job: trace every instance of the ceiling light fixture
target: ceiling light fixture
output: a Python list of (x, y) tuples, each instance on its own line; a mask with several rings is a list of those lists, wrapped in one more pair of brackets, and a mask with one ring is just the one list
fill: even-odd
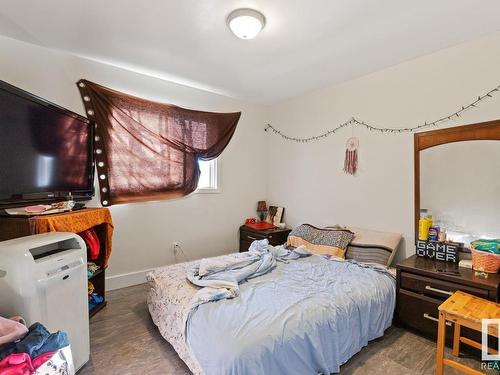
[(257, 36), (260, 31), (264, 28), (265, 24), (265, 18), (263, 14), (253, 9), (242, 8), (233, 11), (229, 15), (227, 19), (227, 24), (230, 29), (238, 38), (245, 39), (252, 39)]

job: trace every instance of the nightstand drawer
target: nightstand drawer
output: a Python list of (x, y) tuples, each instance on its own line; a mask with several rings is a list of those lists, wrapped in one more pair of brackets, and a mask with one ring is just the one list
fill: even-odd
[(283, 233), (276, 234), (260, 235), (253, 233), (246, 233), (242, 232), (241, 235), (240, 239), (240, 243), (248, 244), (247, 249), (251, 242), (252, 242), (256, 240), (268, 239), (269, 243), (274, 246), (280, 245), (285, 243), (287, 240), (287, 234)]
[(261, 240), (267, 238), (269, 238), (264, 234), (250, 233), (242, 231), (241, 234), (240, 240), (243, 241), (247, 241), (252, 242), (255, 240)]
[[(400, 289), (398, 299), (399, 310), (398, 313), (398, 321), (406, 326), (414, 329), (426, 335), (434, 338), (437, 336), (438, 318), (438, 307), (442, 302), (442, 301), (425, 296), (406, 290)], [(448, 338), (453, 336), (452, 324), (448, 322), (446, 327), (447, 331), (446, 335)]]
[(406, 272), (401, 272), (400, 284), (400, 288), (404, 289), (425, 295), (441, 301), (443, 301), (452, 295), (455, 291), (460, 290), (465, 292), (482, 298), (489, 299), (489, 294), (487, 290), (458, 284), (432, 278), (430, 278)]
[(252, 229), (245, 226), (240, 226), (240, 251), (247, 251), (251, 243), (256, 240), (268, 239), (270, 245), (276, 246), (286, 243), (288, 235), (291, 230), (285, 228), (283, 229), (277, 228), (266, 230), (261, 231)]

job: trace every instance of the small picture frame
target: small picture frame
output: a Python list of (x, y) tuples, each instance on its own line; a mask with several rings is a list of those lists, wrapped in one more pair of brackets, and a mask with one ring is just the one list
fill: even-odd
[(277, 227), (278, 227), (281, 222), (283, 217), (284, 209), (283, 207), (275, 206), (269, 206), (269, 208), (266, 219), (266, 222), (270, 223)]

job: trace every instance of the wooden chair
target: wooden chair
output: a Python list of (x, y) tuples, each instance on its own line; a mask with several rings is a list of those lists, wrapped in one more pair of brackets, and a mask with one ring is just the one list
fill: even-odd
[[(444, 353), (446, 326), (446, 321), (454, 322), (453, 355), (458, 357), (461, 343), (468, 345), (481, 350), (481, 344), (465, 337), (461, 337), (461, 327), (464, 326), (480, 332), (482, 331), (482, 319), (500, 319), (500, 304), (494, 303), (481, 298), (470, 295), (461, 291), (457, 291), (439, 306), (439, 319), (437, 344), (436, 375), (442, 375), (444, 366), (445, 365), (452, 367), (464, 373), (474, 375), (481, 375), (483, 373), (453, 360), (444, 358)], [(498, 327), (489, 326), (488, 331), (489, 335), (499, 337)], [(488, 354), (498, 354), (498, 351), (488, 347)]]

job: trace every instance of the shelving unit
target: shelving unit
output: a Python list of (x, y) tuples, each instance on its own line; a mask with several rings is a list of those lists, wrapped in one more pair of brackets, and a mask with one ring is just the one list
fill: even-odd
[[(105, 261), (104, 257), (105, 253), (106, 239), (106, 229), (104, 225), (98, 225), (93, 227), (96, 232), (100, 242), (101, 246), (98, 259), (92, 262), (96, 263), (100, 268), (88, 279), (94, 286), (94, 291), (103, 297), (103, 301), (95, 306), (91, 309), (89, 309), (89, 313), (90, 317), (91, 317), (98, 313), (101, 309), (105, 307), (107, 303), (105, 293), (105, 276), (107, 267), (108, 266), (104, 265)], [(90, 262), (89, 255), (87, 251), (87, 256), (88, 262)]]

